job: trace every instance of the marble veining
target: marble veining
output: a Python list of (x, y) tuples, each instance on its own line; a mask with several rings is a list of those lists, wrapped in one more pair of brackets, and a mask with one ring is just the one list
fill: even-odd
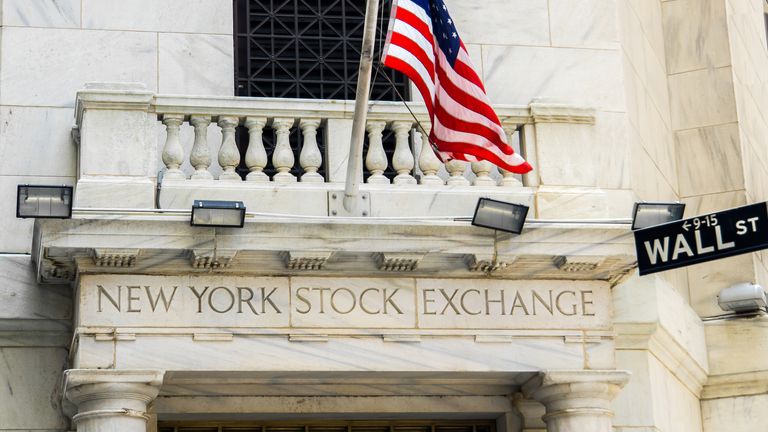
[(214, 35), (179, 34), (159, 33), (159, 92), (167, 94), (184, 94), (230, 96), (234, 93), (232, 75), (233, 65), (233, 47), (231, 37)]
[(67, 28), (80, 28), (81, 0), (4, 0), (2, 4), (2, 25), (5, 26)]
[(149, 33), (103, 31), (91, 31), (85, 32), (77, 30), (9, 27), (4, 29), (2, 39), (3, 67), (0, 71), (0, 101), (4, 105), (37, 105), (63, 107), (73, 107), (75, 103), (75, 94), (86, 82), (103, 81), (143, 82), (151, 89), (157, 89), (157, 36)]
[(83, 28), (95, 29), (124, 30), (219, 34), (232, 35), (233, 19), (232, 2), (228, 0), (133, 0), (129, 1), (121, 0), (83, 0)]

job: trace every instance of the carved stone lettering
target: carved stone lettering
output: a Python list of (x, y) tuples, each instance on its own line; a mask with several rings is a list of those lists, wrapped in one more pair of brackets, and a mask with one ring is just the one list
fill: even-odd
[(79, 325), (118, 327), (234, 327), (284, 329), (296, 328), (425, 329), (461, 330), (474, 329), (610, 329), (610, 291), (607, 283), (579, 281), (534, 281), (392, 278), (338, 278), (318, 277), (266, 278), (226, 276), (196, 276), (83, 275), (81, 279)]

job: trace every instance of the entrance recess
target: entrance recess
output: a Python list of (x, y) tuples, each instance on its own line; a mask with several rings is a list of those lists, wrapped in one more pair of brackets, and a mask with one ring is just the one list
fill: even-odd
[(231, 422), (227, 423), (219, 422), (212, 423), (192, 422), (158, 422), (158, 432), (496, 432), (495, 421), (489, 420), (455, 421), (418, 421), (408, 420), (406, 421), (332, 421), (305, 423), (287, 422), (265, 422), (247, 423)]

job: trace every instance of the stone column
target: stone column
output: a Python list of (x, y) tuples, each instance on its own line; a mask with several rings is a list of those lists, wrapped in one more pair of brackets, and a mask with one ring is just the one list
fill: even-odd
[(96, 370), (76, 369), (65, 372), (64, 392), (67, 398), (77, 406), (77, 413), (72, 418), (77, 432), (99, 432), (103, 431), (136, 432), (147, 432), (147, 424), (149, 417), (146, 406), (156, 398), (162, 382), (164, 372), (152, 370)]
[(547, 426), (547, 432), (612, 432), (612, 417), (611, 402), (616, 395), (629, 379), (629, 372), (623, 371), (585, 371), (555, 371), (543, 372), (524, 385), (524, 392), (540, 402), (546, 407), (546, 413), (543, 418)]

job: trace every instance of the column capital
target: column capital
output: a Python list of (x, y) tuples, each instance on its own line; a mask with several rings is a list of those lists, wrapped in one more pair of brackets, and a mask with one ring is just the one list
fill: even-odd
[(546, 413), (543, 418), (548, 426), (548, 430), (559, 432), (587, 430), (598, 432), (609, 432), (611, 428), (611, 419), (613, 414), (611, 410), (611, 402), (623, 386), (628, 382), (630, 375), (628, 371), (606, 370), (581, 370), (577, 371), (549, 371), (541, 372), (523, 385), (523, 392), (528, 396), (542, 403), (546, 408)]
[(108, 425), (119, 425), (119, 430), (138, 432), (146, 431), (147, 405), (157, 397), (163, 380), (164, 371), (152, 370), (99, 370), (76, 369), (64, 371), (64, 393), (67, 399), (77, 406), (77, 413), (72, 418), (79, 432), (88, 432), (102, 430)]

